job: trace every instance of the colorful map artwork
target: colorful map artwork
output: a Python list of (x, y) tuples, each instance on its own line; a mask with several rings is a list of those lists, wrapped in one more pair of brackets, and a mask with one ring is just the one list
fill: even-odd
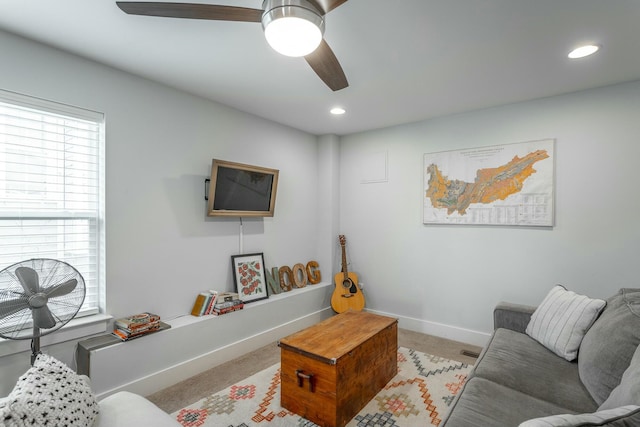
[(548, 226), (553, 226), (553, 140), (530, 142), (426, 154), (424, 159), (425, 171), (424, 214), (424, 223)]

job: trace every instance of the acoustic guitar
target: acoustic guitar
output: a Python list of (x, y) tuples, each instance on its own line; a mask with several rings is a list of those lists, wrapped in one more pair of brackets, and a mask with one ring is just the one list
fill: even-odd
[(331, 300), (332, 307), (335, 312), (340, 313), (349, 310), (362, 311), (365, 305), (365, 300), (362, 292), (358, 284), (358, 278), (356, 273), (347, 271), (346, 252), (345, 248), (346, 244), (346, 239), (344, 235), (340, 235), (339, 239), (342, 250), (342, 271), (334, 276), (335, 288)]

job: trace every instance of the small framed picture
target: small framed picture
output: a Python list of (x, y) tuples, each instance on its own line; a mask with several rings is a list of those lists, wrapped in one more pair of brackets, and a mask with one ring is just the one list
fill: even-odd
[(253, 253), (255, 254), (235, 255), (231, 257), (235, 286), (240, 299), (245, 303), (252, 302), (268, 298), (264, 264), (263, 253)]

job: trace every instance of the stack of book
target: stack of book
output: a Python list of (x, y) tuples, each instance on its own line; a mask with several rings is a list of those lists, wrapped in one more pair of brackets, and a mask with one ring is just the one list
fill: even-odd
[(197, 296), (190, 314), (194, 316), (213, 315), (219, 315), (242, 309), (244, 305), (237, 293), (227, 292), (218, 293), (217, 291), (211, 290), (201, 293)]
[(146, 312), (118, 319), (115, 321), (113, 334), (124, 341), (139, 337), (159, 330), (161, 325), (160, 316), (149, 312)]
[(211, 314), (216, 315), (222, 315), (231, 312), (243, 309), (244, 305), (243, 301), (237, 298), (236, 298), (225, 301), (222, 301), (214, 305), (213, 309)]

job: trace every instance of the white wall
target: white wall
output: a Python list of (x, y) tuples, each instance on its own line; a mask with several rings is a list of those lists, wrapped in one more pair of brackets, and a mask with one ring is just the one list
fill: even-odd
[[(280, 169), (275, 217), (260, 219), (243, 219), (243, 253), (264, 252), (266, 267), (305, 263), (331, 250), (330, 245), (322, 251), (317, 232), (318, 211), (312, 194), (323, 184), (318, 181), (318, 145), (316, 137), (78, 57), (0, 31), (0, 51), (4, 55), (0, 72), (0, 88), (106, 113), (106, 205), (107, 313), (115, 317), (143, 311), (152, 311), (167, 319), (188, 314), (198, 292), (208, 289), (234, 290), (230, 256), (239, 253), (239, 219), (207, 218), (203, 184), (210, 171), (212, 157)], [(0, 396), (10, 391), (16, 379), (28, 366), (28, 353), (0, 358)], [(73, 366), (74, 341), (46, 349)], [(277, 312), (281, 324), (294, 320), (287, 313)], [(333, 267), (321, 264), (319, 269), (329, 277)], [(254, 323), (258, 320), (246, 314), (241, 321)]]
[[(572, 290), (595, 297), (607, 297), (622, 287), (638, 287), (637, 261), (640, 248), (638, 160), (640, 156), (640, 82), (635, 82), (458, 115), (348, 136), (341, 139), (341, 174), (340, 227), (347, 236), (351, 268), (364, 284), (369, 309), (401, 315), (411, 328), (471, 339), (475, 335), (479, 343), (492, 329), (492, 308), (500, 299), (536, 305), (554, 284), (560, 283)], [(435, 226), (422, 224), (423, 153), (543, 139), (556, 138), (556, 225), (552, 229), (478, 226)], [(388, 151), (389, 177), (386, 183), (361, 184), (361, 170), (368, 155)]]

